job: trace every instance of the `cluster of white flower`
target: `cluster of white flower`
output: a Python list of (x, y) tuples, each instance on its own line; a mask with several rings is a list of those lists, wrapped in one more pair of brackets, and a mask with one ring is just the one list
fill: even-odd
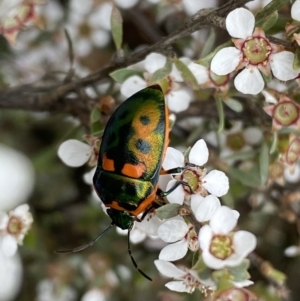
[[(179, 181), (187, 183), (189, 187), (180, 185), (173, 191), (166, 196), (169, 203), (187, 206), (190, 216), (195, 217), (191, 220), (185, 215), (178, 215), (161, 221), (155, 213), (148, 214), (142, 222), (136, 222), (131, 232), (131, 240), (135, 243), (143, 241), (146, 237), (159, 238), (167, 244), (160, 252), (159, 259), (154, 262), (159, 270), (163, 275), (176, 279), (166, 285), (170, 289), (181, 292), (193, 292), (195, 288), (207, 292), (216, 288), (217, 284), (211, 277), (201, 278), (198, 274), (196, 269), (179, 269), (169, 261), (175, 261), (185, 257), (189, 249), (193, 252), (200, 250), (200, 258), (208, 268), (215, 270), (238, 266), (256, 246), (256, 238), (251, 232), (235, 230), (239, 216), (238, 212), (222, 205), (218, 198), (226, 194), (229, 188), (229, 182), (227, 177), (223, 172), (216, 170), (208, 171), (202, 166), (208, 162), (209, 153), (206, 143), (201, 138), (190, 150), (188, 156), (188, 162), (181, 152), (171, 147), (167, 147), (165, 159), (162, 166), (165, 171), (179, 167), (184, 167), (180, 174), (168, 175), (162, 175), (159, 183), (168, 191)], [(79, 141), (69, 140), (60, 145), (58, 154), (68, 166), (77, 166), (87, 162), (92, 153), (92, 147)], [(247, 278), (240, 281), (232, 281), (233, 285), (240, 287), (252, 284)], [(198, 233), (196, 229), (201, 229)]]

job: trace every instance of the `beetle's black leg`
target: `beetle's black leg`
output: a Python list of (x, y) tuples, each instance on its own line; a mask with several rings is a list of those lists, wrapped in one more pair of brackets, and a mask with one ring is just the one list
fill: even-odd
[(133, 228), (129, 228), (128, 231), (128, 253), (131, 259), (134, 266), (140, 273), (141, 274), (146, 278), (151, 281), (153, 280), (148, 276), (141, 270), (139, 268), (134, 258), (133, 257), (131, 250), (130, 243), (130, 233), (132, 229)]

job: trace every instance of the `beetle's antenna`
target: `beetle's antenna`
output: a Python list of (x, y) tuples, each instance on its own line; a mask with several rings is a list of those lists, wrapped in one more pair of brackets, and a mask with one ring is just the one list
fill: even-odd
[(114, 226), (114, 223), (111, 223), (111, 225), (101, 233), (100, 234), (100, 235), (93, 240), (86, 244), (73, 248), (74, 249), (57, 250), (54, 251), (55, 253), (60, 254), (74, 253), (79, 252), (93, 245), (97, 242), (99, 238), (100, 238)]
[(141, 274), (146, 278), (151, 281), (153, 280), (143, 272), (138, 266), (134, 258), (133, 257), (130, 246), (130, 233), (132, 229), (133, 228), (129, 228), (128, 231), (128, 237), (127, 235), (128, 241), (128, 253), (131, 259), (134, 266), (140, 273)]

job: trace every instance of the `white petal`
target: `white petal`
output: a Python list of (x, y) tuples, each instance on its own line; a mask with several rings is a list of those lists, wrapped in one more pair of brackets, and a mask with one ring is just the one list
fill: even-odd
[(193, 62), (189, 64), (188, 67), (193, 74), (197, 80), (198, 84), (202, 84), (208, 81), (209, 79), (208, 72), (207, 68), (199, 64)]
[(215, 234), (228, 234), (229, 232), (233, 230), (237, 223), (237, 219), (235, 215), (230, 208), (225, 206), (220, 206), (210, 220), (210, 226)]
[(170, 76), (173, 80), (174, 81), (179, 82), (183, 82), (183, 79), (180, 72), (177, 68), (175, 64), (172, 64), (172, 69), (170, 75)]
[(109, 31), (111, 30), (111, 20), (110, 22), (111, 17), (112, 7), (112, 3), (104, 2), (104, 3), (100, 5), (96, 13), (94, 14), (92, 14), (92, 16), (95, 15), (95, 22), (97, 22), (97, 26), (95, 23), (95, 27), (100, 25), (103, 29), (105, 29)]
[(238, 8), (230, 12), (226, 18), (226, 27), (228, 32), (232, 37), (236, 38), (240, 38), (244, 39), (252, 35), (254, 29), (255, 21), (254, 15), (248, 10), (243, 8)]
[(93, 184), (93, 177), (95, 173), (96, 169), (96, 167), (92, 169), (88, 172), (87, 172), (83, 175), (83, 179), (86, 184), (91, 185)]
[(165, 174), (167, 175), (161, 175), (159, 176), (158, 187), (164, 191), (166, 191), (166, 188), (168, 184), (172, 179), (173, 181), (173, 177), (169, 174)]
[(243, 133), (245, 139), (247, 143), (251, 145), (255, 145), (259, 143), (262, 140), (263, 136), (261, 128), (253, 126), (245, 129)]
[(9, 219), (8, 215), (4, 212), (0, 211), (0, 230), (3, 229), (5, 229), (7, 226)]
[(254, 282), (250, 280), (245, 280), (243, 281), (238, 282), (232, 281), (232, 283), (233, 283), (235, 287), (241, 288), (249, 286), (254, 284)]
[(189, 106), (191, 99), (191, 95), (186, 91), (182, 89), (180, 90), (173, 91), (175, 90), (173, 90), (169, 92), (166, 96), (166, 100), (168, 105), (168, 108), (173, 112), (178, 113), (187, 109)]
[[(184, 199), (185, 193), (183, 188), (182, 185), (179, 185), (176, 189), (167, 195), (167, 198), (170, 203), (180, 204), (182, 205), (184, 201)], [(171, 180), (168, 184), (166, 190), (167, 191), (171, 189), (178, 181), (176, 180)]]
[(224, 261), (213, 256), (209, 251), (206, 251), (202, 253), (202, 256), (203, 260), (207, 266), (213, 269), (222, 269), (226, 265), (225, 261)]
[(208, 8), (214, 7), (218, 5), (216, 0), (204, 1), (187, 0), (183, 0), (182, 3), (185, 10), (188, 15), (192, 15), (196, 13), (198, 10)]
[(125, 80), (121, 86), (120, 91), (123, 96), (127, 97), (127, 98), (131, 96), (135, 93), (146, 87), (146, 83), (145, 80), (138, 76), (131, 76)]
[(108, 44), (110, 40), (110, 36), (109, 32), (105, 30), (97, 29), (98, 30), (94, 30), (91, 35), (91, 40), (92, 40), (94, 45), (99, 47), (103, 47), (107, 45)]
[(22, 216), (26, 214), (29, 210), (29, 205), (27, 204), (23, 204), (19, 206), (14, 210), (14, 215)]
[(203, 139), (199, 139), (191, 149), (189, 155), (189, 162), (199, 166), (202, 166), (207, 163), (209, 155), (209, 152), (206, 143)]
[(168, 147), (166, 151), (166, 153), (164, 161), (162, 165), (163, 169), (166, 170), (167, 170), (179, 167), (184, 167), (184, 157), (182, 153), (176, 149), (171, 147)]
[(130, 8), (136, 5), (139, 0), (115, 0), (116, 4), (121, 7), (121, 8), (126, 9)]
[(21, 297), (18, 298), (19, 291), (24, 280), (24, 276), (23, 272), (22, 263), (18, 253), (11, 257), (8, 257), (3, 254), (1, 250), (1, 246), (2, 242), (0, 237), (0, 277), (1, 281), (0, 300), (4, 301), (13, 300), (17, 300)]
[(172, 281), (165, 284), (165, 286), (169, 289), (173, 291), (180, 292), (185, 292), (190, 293), (190, 288), (182, 281)]
[(92, 153), (92, 147), (87, 144), (77, 140), (73, 139), (65, 141), (61, 144), (58, 150), (58, 155), (63, 162), (67, 165), (73, 167), (77, 167), (81, 166), (86, 163), (89, 159)]
[(214, 170), (210, 172), (203, 178), (203, 182), (202, 186), (209, 192), (214, 195), (218, 197), (220, 197), (224, 195), (228, 192), (229, 188), (229, 180), (227, 176), (226, 176), (224, 172), (216, 170)]
[(198, 194), (195, 194), (191, 195), (191, 197), (190, 204), (191, 202), (191, 208), (194, 214), (196, 213), (199, 206), (204, 199), (205, 198)]
[(158, 229), (158, 236), (163, 240), (166, 242), (175, 242), (179, 240), (184, 238), (184, 237), (187, 233), (189, 228), (188, 228), (187, 224), (183, 221), (177, 220), (168, 220), (162, 224)]
[(14, 208), (20, 204), (25, 202), (31, 193), (33, 189), (34, 183), (34, 172), (32, 164), (28, 158), (23, 154), (5, 146), (2, 144), (0, 144), (0, 192), (0, 211), (6, 211), (10, 210)]
[(162, 249), (159, 255), (159, 259), (162, 260), (171, 261), (175, 261), (180, 259), (184, 257), (186, 254), (188, 250), (188, 242), (185, 240), (181, 240), (181, 241), (168, 245)]
[(226, 47), (217, 52), (215, 56), (213, 58), (211, 62), (211, 69), (215, 74), (220, 75), (226, 75), (230, 73), (235, 70), (239, 63), (241, 58), (241, 51), (234, 47)]
[(138, 229), (135, 227), (130, 233), (130, 242), (134, 244), (137, 244), (143, 241), (147, 236), (147, 234), (139, 229)]
[(287, 182), (292, 183), (297, 183), (300, 179), (300, 166), (297, 164), (294, 169), (292, 173), (289, 168), (285, 168), (284, 173), (284, 177)]
[(180, 278), (186, 275), (186, 272), (176, 267), (174, 264), (167, 261), (159, 260), (155, 260), (154, 262), (159, 272), (163, 275), (167, 277), (174, 278)]
[(207, 250), (208, 251), (210, 247), (211, 239), (212, 241), (213, 233), (211, 228), (209, 225), (205, 225), (200, 229), (198, 238), (200, 247), (202, 250), (203, 251)]
[[(81, 301), (106, 301), (106, 298), (104, 293), (99, 289), (91, 289), (84, 293), (83, 297), (82, 295)], [(42, 300), (44, 299), (40, 299), (38, 300)], [(46, 298), (45, 299), (46, 301)]]
[(296, 0), (293, 4), (291, 10), (291, 17), (295, 20), (300, 21), (300, 0)]
[(221, 204), (219, 200), (216, 196), (212, 195), (208, 195), (210, 196), (205, 197), (203, 201), (200, 204), (197, 209), (197, 211), (195, 214), (196, 219), (200, 222), (202, 222), (209, 221), (218, 208), (222, 205)]
[(293, 68), (294, 53), (287, 51), (284, 51), (270, 55), (270, 61), (271, 69), (273, 73), (274, 76), (280, 80), (285, 81), (293, 79), (297, 77), (300, 71), (299, 69), (295, 70)]
[(244, 94), (250, 94), (255, 95), (259, 93), (263, 90), (264, 86), (264, 81), (262, 76), (259, 71), (256, 67), (252, 67), (254, 68), (246, 68), (243, 70), (236, 76), (234, 80), (234, 84), (237, 90)]
[(239, 254), (240, 255), (244, 258), (251, 252), (255, 249), (257, 242), (255, 235), (250, 232), (246, 231), (238, 231), (234, 234), (233, 241), (234, 249), (235, 253)]
[(298, 246), (293, 245), (291, 246), (290, 246), (284, 250), (284, 255), (288, 257), (294, 257), (299, 255), (300, 253), (300, 247)]
[(159, 53), (151, 53), (145, 58), (144, 65), (145, 69), (150, 73), (153, 73), (159, 69), (164, 67), (166, 63), (166, 59), (167, 60), (165, 56)]
[(10, 257), (14, 255), (16, 253), (17, 249), (18, 248), (16, 239), (12, 236), (11, 235), (7, 235), (3, 237), (2, 242), (2, 251), (6, 256)]
[(155, 215), (153, 215), (149, 218), (148, 219), (148, 215), (140, 222), (136, 223), (136, 227), (149, 235), (153, 236), (157, 236), (157, 232), (158, 228), (162, 223), (162, 221), (158, 219), (159, 218)]

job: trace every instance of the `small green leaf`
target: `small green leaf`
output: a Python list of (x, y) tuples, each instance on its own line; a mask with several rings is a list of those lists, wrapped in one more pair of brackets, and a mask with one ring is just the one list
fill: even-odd
[(213, 51), (214, 46), (216, 41), (216, 32), (214, 28), (211, 28), (209, 34), (208, 38), (206, 40), (201, 52), (201, 57), (205, 57), (207, 55), (212, 51)]
[(260, 166), (260, 174), (261, 184), (264, 185), (265, 185), (268, 179), (269, 169), (269, 149), (267, 143), (263, 143), (261, 149), (259, 160)]
[(150, 85), (154, 84), (166, 78), (170, 73), (172, 69), (172, 62), (168, 57), (166, 63), (164, 67), (157, 70), (152, 74), (149, 84)]
[(206, 67), (210, 67), (210, 65), (211, 61), (217, 52), (222, 49), (226, 47), (229, 47), (233, 45), (232, 41), (231, 40), (227, 42), (222, 44), (216, 48), (215, 49), (214, 51), (210, 53), (206, 56), (203, 58), (201, 58), (194, 62), (200, 64)]
[(261, 28), (265, 31), (266, 31), (273, 27), (276, 23), (278, 19), (278, 14), (277, 10), (270, 15), (260, 21), (256, 23), (256, 26)]
[(96, 108), (94, 108), (91, 113), (90, 117), (91, 125), (91, 129), (92, 135), (97, 136), (99, 132), (101, 132), (103, 130), (102, 123), (100, 121), (101, 115), (100, 111)]
[(197, 81), (197, 80), (192, 72), (181, 60), (177, 59), (175, 59), (174, 62), (178, 70), (179, 70), (184, 81), (190, 88), (194, 90), (198, 90), (199, 89), (199, 85)]
[(111, 20), (111, 29), (113, 40), (115, 44), (117, 50), (121, 49), (122, 40), (123, 38), (122, 17), (118, 9), (115, 5), (113, 5), (110, 22)]
[(219, 95), (215, 95), (215, 98), (218, 112), (219, 120), (218, 133), (221, 133), (223, 131), (224, 127), (224, 113), (223, 102), (220, 96)]
[(274, 154), (275, 153), (277, 149), (278, 137), (278, 133), (276, 130), (274, 133), (273, 131), (273, 135), (272, 144), (270, 150), (270, 154)]
[(234, 152), (234, 153), (227, 156), (223, 157), (224, 160), (245, 160), (256, 157), (257, 155), (257, 151), (253, 150), (247, 150), (249, 151)]
[(74, 55), (73, 44), (71, 38), (67, 29), (64, 29), (64, 32), (67, 39), (68, 47), (68, 51), (70, 63), (71, 68), (72, 68), (74, 60)]
[(225, 99), (224, 102), (228, 107), (234, 111), (239, 113), (243, 111), (243, 106), (238, 100), (231, 98), (227, 98), (229, 99)]
[(248, 271), (247, 271), (250, 265), (249, 261), (248, 259), (244, 259), (240, 265), (232, 267), (229, 267), (227, 268), (228, 272), (233, 278), (232, 280), (236, 282), (239, 282), (247, 280), (250, 278)]
[(300, 49), (299, 46), (296, 50), (293, 63), (293, 69), (296, 70), (300, 68)]
[(171, 203), (173, 204), (167, 204), (155, 210), (155, 212), (158, 218), (162, 220), (174, 217), (178, 215), (179, 209), (182, 206), (179, 204)]
[(262, 20), (266, 19), (271, 16), (274, 12), (279, 10), (281, 7), (290, 2), (290, 0), (275, 0), (277, 1), (272, 1), (261, 10), (256, 16), (256, 24), (262, 22)]
[(119, 69), (109, 74), (112, 79), (117, 82), (121, 84), (128, 78), (135, 75), (140, 76), (142, 79), (143, 77), (142, 72), (136, 71), (137, 70), (127, 69)]
[(94, 108), (91, 113), (90, 119), (91, 121), (91, 123), (98, 122), (99, 122), (100, 118), (101, 118), (101, 114), (99, 110), (96, 108)]

